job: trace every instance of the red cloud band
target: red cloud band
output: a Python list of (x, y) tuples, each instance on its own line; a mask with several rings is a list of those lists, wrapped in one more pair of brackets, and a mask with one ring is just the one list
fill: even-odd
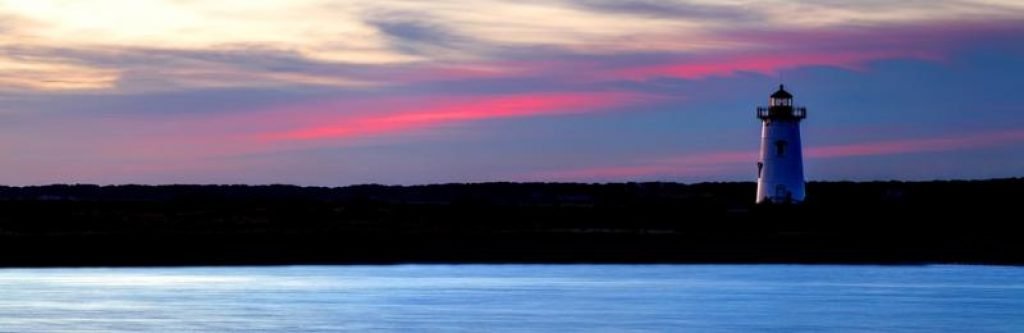
[[(677, 157), (652, 160), (648, 163), (639, 165), (598, 167), (540, 173), (528, 176), (528, 178), (563, 180), (591, 180), (598, 179), (615, 180), (633, 177), (664, 176), (705, 176), (719, 174), (723, 171), (747, 163), (752, 165), (756, 158), (755, 151), (701, 153)], [(811, 147), (805, 151), (805, 156), (812, 159), (821, 159), (885, 155), (924, 152), (945, 151), (989, 147), (1024, 141), (1024, 130), (1010, 130), (991, 133), (983, 133), (953, 137), (900, 140)]]
[(460, 122), (490, 119), (587, 112), (640, 103), (651, 100), (654, 96), (619, 92), (607, 93), (567, 93), (535, 94), (471, 97), (456, 97), (445, 100), (434, 99), (420, 102), (418, 106), (406, 106), (393, 109), (372, 110), (355, 115), (331, 120), (329, 124), (296, 129), (265, 135), (265, 139), (278, 141), (299, 140), (334, 139), (399, 132)]

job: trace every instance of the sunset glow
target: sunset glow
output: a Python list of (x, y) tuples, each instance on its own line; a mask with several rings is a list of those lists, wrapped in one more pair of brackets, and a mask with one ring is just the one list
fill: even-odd
[[(1024, 95), (1019, 93), (1024, 65), (1024, 2), (1000, 0), (948, 0), (928, 2), (747, 1), (743, 0), (654, 1), (642, 0), (484, 1), (177, 0), (0, 0), (0, 182), (14, 185), (65, 182), (297, 183), (307, 185), (497, 181), (750, 180), (760, 127), (752, 112), (782, 82), (811, 110), (804, 124), (808, 179), (869, 177), (857, 169), (887, 169), (869, 175), (897, 179), (1014, 177), (1024, 174)], [(924, 158), (891, 167), (873, 157), (911, 154), (950, 159), (944, 173), (932, 172)], [(841, 158), (858, 167), (816, 176), (815, 167)]]

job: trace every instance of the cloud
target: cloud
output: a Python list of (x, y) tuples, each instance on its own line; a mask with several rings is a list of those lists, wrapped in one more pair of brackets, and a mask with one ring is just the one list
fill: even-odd
[(1001, 21), (989, 22), (971, 22), (949, 21), (881, 26), (826, 28), (816, 29), (781, 29), (743, 30), (722, 32), (719, 37), (722, 44), (734, 44), (735, 48), (676, 56), (646, 63), (636, 62), (616, 66), (593, 72), (592, 77), (599, 80), (643, 80), (661, 78), (699, 79), (714, 76), (728, 76), (743, 72), (751, 72), (768, 75), (784, 70), (814, 66), (824, 66), (841, 68), (849, 70), (862, 70), (872, 61), (895, 59), (909, 59), (942, 62), (951, 54), (966, 44), (985, 38), (1009, 41), (1024, 32), (1024, 21), (1016, 22)]
[[(416, 146), (440, 138), (443, 142), (460, 141), (478, 134), (450, 130), (457, 127), (473, 129), (476, 122), (516, 118), (575, 115), (594, 112), (624, 112), (658, 98), (629, 92), (608, 91), (474, 96), (457, 95), (396, 98), (379, 98), (362, 96), (320, 97), (321, 103), (291, 96), (286, 100), (261, 106), (242, 100), (234, 102), (225, 97), (218, 105), (228, 103), (233, 112), (213, 112), (191, 109), (204, 107), (204, 103), (183, 103), (175, 100), (189, 96), (173, 94), (158, 100), (138, 97), (132, 105), (117, 104), (121, 99), (106, 95), (74, 99), (62, 97), (73, 104), (40, 112), (4, 114), (2, 137), (8, 183), (31, 184), (58, 182), (238, 182), (301, 181), (305, 183), (353, 181), (361, 171), (353, 171), (354, 165), (378, 170), (374, 177), (357, 179), (394, 179), (394, 167), (373, 166), (374, 161), (388, 155), (389, 147)], [(331, 166), (310, 166), (310, 158), (335, 161)], [(157, 109), (133, 105), (147, 101), (160, 104)], [(310, 169), (318, 170), (316, 175), (297, 174)], [(118, 112), (96, 112), (107, 109), (126, 109)], [(351, 155), (365, 148), (365, 155)], [(32, 103), (18, 108), (34, 109)], [(452, 159), (445, 163), (458, 164), (458, 159)], [(34, 133), (46, 133), (46, 137), (36, 137)]]
[(236, 45), (254, 45), (293, 50), (313, 59), (360, 63), (389, 63), (407, 61), (409, 57), (391, 52), (377, 30), (362, 21), (355, 5), (345, 5), (327, 1), (306, 0), (284, 1), (216, 1), (137, 0), (129, 2), (114, 0), (92, 0), (71, 2), (52, 0), (7, 0), (0, 10), (5, 14), (37, 22), (24, 36), (32, 36), (29, 41), (49, 45), (62, 45), (73, 48), (81, 47), (134, 48), (145, 47), (159, 49), (205, 49)]
[(610, 14), (634, 15), (644, 17), (713, 21), (718, 20), (739, 20), (754, 21), (765, 18), (742, 6), (709, 3), (668, 1), (638, 0), (573, 0), (566, 3), (590, 10)]
[(392, 49), (401, 53), (424, 57), (454, 60), (471, 60), (478, 59), (480, 53), (485, 46), (478, 42), (464, 36), (461, 36), (441, 25), (436, 23), (414, 20), (408, 18), (421, 16), (416, 13), (407, 13), (403, 15), (392, 15), (385, 19), (367, 18), (367, 23), (374, 27), (383, 34)]
[[(366, 68), (313, 61), (287, 51), (251, 47), (207, 50), (201, 51), (141, 48), (80, 48), (25, 46), (0, 46), (0, 51), (23, 60), (23, 65), (47, 69), (55, 75), (66, 75), (70, 77), (91, 77), (107, 84), (87, 87), (94, 89), (105, 89), (123, 93), (134, 93), (165, 90), (249, 87), (328, 86), (358, 88), (378, 85), (375, 79), (362, 73)], [(80, 75), (66, 67), (70, 65), (83, 72), (91, 72)], [(52, 64), (64, 64), (63, 69)]]
[(989, 133), (977, 133), (961, 136), (919, 139), (911, 139), (851, 144), (814, 147), (807, 149), (806, 156), (818, 159), (884, 155), (940, 151), (948, 151), (995, 146), (1011, 143), (1024, 141), (1024, 130), (1012, 130)]
[(72, 2), (52, 0), (11, 0), (0, 4), (1, 31), (0, 52), (31, 52), (33, 57), (0, 57), (2, 62), (32, 69), (7, 73), (22, 78), (3, 81), (0, 85), (22, 89), (89, 89), (131, 94), (143, 90), (204, 89), (214, 87), (295, 87), (320, 86), (347, 89), (386, 88), (442, 80), (556, 75), (540, 72), (559, 68), (521, 63), (506, 71), (503, 65), (524, 59), (552, 58), (579, 59), (602, 54), (608, 59), (643, 54), (662, 54), (675, 59), (626, 69), (603, 63), (592, 64), (594, 68), (612, 68), (598, 77), (605, 79), (618, 74), (630, 79), (660, 71), (671, 77), (694, 78), (743, 71), (766, 72), (794, 67), (824, 65), (850, 68), (878, 58), (934, 56), (946, 51), (940, 44), (970, 40), (1002, 26), (1004, 31), (1021, 32), (1024, 7), (1011, 1), (973, 0), (838, 3), (830, 0), (737, 2), (733, 1), (570, 0), (555, 2), (481, 0), (385, 1), (269, 0), (265, 1), (85, 0)]
[[(266, 140), (279, 141), (337, 139), (394, 133), (448, 124), (491, 119), (580, 113), (648, 102), (655, 97), (627, 93), (607, 92), (605, 93), (548, 93), (496, 96), (434, 98), (421, 101), (405, 101), (403, 106), (382, 108), (354, 115), (346, 115), (317, 120), (318, 125), (263, 135)], [(287, 112), (291, 114), (317, 114), (321, 112), (306, 110), (301, 112)]]
[(48, 59), (5, 57), (0, 54), (0, 88), (28, 90), (52, 91), (106, 89), (114, 86), (118, 77), (115, 71), (87, 66), (55, 59)]
[[(642, 178), (687, 177), (703, 177), (719, 175), (752, 166), (758, 157), (756, 151), (724, 151), (697, 153), (671, 157), (642, 160), (630, 165), (617, 165), (537, 172), (522, 177), (530, 180), (587, 181), (600, 180), (607, 181), (635, 180)], [(1024, 142), (1024, 130), (1005, 130), (988, 133), (973, 133), (959, 136), (881, 141), (834, 145), (805, 147), (804, 157), (810, 159), (831, 159), (870, 156), (881, 156), (943, 151), (949, 151), (993, 147), (1016, 143)]]
[(601, 74), (603, 79), (609, 79), (642, 80), (646, 79), (664, 77), (688, 79), (698, 79), (713, 76), (728, 76), (740, 72), (752, 72), (769, 75), (780, 70), (811, 66), (831, 66), (855, 70), (859, 70), (864, 63), (874, 60), (897, 58), (914, 58), (929, 59), (937, 57), (923, 52), (907, 52), (894, 51), (890, 52), (875, 52), (827, 53), (809, 54), (803, 53), (776, 55), (737, 56), (703, 60), (683, 61), (676, 63), (634, 67), (616, 70)]

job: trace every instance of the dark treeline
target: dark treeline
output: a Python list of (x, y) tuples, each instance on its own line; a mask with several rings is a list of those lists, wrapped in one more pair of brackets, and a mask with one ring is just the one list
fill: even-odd
[(754, 206), (754, 183), (706, 183), (689, 185), (670, 183), (574, 184), (554, 183), (504, 183), (391, 186), (368, 185), (334, 188), (285, 186), (137, 186), (56, 185), (33, 187), (0, 187), (0, 266), (23, 266), (392, 263), (415, 262), (488, 263), (536, 262), (541, 263), (598, 262), (621, 263), (959, 263), (1024, 264), (1024, 243), (1018, 228), (1024, 178), (978, 181), (888, 182), (821, 182), (808, 184), (808, 202), (799, 206)]

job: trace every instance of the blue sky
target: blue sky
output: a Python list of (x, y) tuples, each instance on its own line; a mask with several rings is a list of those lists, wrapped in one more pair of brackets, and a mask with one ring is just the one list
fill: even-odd
[(0, 184), (20, 185), (58, 183), (292, 183), (305, 185), (394, 184), (499, 181), (753, 181), (760, 124), (753, 113), (782, 82), (810, 112), (804, 130), (807, 177), (812, 180), (965, 179), (1024, 176), (1024, 4), (1017, 1), (981, 0), (917, 1), (641, 1), (323, 1), (32, 0), (0, 2)]

